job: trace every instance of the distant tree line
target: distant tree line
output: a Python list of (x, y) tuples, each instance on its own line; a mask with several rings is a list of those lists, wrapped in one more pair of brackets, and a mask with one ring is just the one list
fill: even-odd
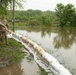
[[(55, 21), (57, 17), (56, 18), (56, 13), (52, 11), (47, 11), (43, 12), (40, 10), (34, 10), (30, 9), (26, 11), (15, 11), (15, 22), (20, 22), (18, 21), (22, 22), (26, 22), (27, 25), (36, 26), (40, 25), (49, 26), (53, 24), (54, 21), (55, 23)], [(7, 20), (12, 19), (12, 16), (10, 16), (12, 13), (12, 11), (8, 11), (7, 18), (9, 19)]]
[[(76, 26), (76, 7), (75, 9), (74, 5), (70, 4), (64, 5), (60, 3), (61, 4), (57, 4), (57, 7), (56, 5), (55, 11), (46, 11), (42, 12), (41, 10), (34, 10), (30, 9), (26, 11), (23, 11), (15, 10), (15, 21), (17, 22), (21, 21), (22, 22), (26, 22), (26, 25), (39, 26), (37, 25), (50, 26), (54, 24), (57, 24), (63, 27), (64, 26)], [(3, 13), (1, 14), (5, 14), (7, 15), (6, 16), (8, 20), (12, 20), (12, 10), (8, 10), (7, 9), (8, 4), (10, 3), (11, 5), (12, 1), (13, 0), (1, 0), (2, 2), (2, 4), (0, 4), (0, 14)], [(6, 14), (6, 10), (7, 10), (7, 14)], [(19, 1), (17, 0), (16, 0), (14, 1)]]

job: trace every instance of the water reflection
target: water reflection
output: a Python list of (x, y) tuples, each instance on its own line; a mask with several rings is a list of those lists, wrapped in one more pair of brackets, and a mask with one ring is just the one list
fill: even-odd
[(42, 38), (45, 37), (45, 36), (47, 33), (50, 38), (51, 34), (51, 28), (41, 28), (41, 36)]
[(29, 51), (28, 53), (26, 49), (24, 49), (24, 47), (19, 43), (12, 39), (7, 40), (9, 41), (9, 45), (8, 46), (5, 44), (0, 44), (1, 48), (0, 46), (0, 75), (40, 75), (44, 73), (47, 75), (49, 75), (43, 70), (41, 70), (41, 69), (34, 60), (32, 55), (30, 55)]
[(75, 59), (76, 55), (76, 31), (75, 33), (76, 29), (76, 28), (67, 28), (53, 27), (25, 27), (22, 31), (21, 29), (17, 31), (15, 31), (30, 38), (44, 48), (45, 50), (56, 58), (57, 58), (58, 61), (62, 64), (69, 70), (70, 70), (71, 73), (73, 73), (73, 75), (76, 75), (76, 57)]
[(58, 31), (58, 35), (54, 37), (54, 44), (55, 48), (61, 48), (59, 47), (70, 48), (74, 42), (75, 44), (76, 42), (76, 31), (75, 33), (76, 29), (76, 28), (68, 28), (70, 29), (64, 28), (60, 28)]
[(6, 67), (0, 68), (0, 75), (40, 75), (45, 74), (43, 75), (48, 75), (48, 73), (47, 73), (37, 65), (33, 58), (33, 56), (32, 58), (29, 54), (29, 58), (33, 59), (29, 62), (29, 61), (28, 57), (25, 57), (24, 60), (23, 58), (21, 62), (17, 63), (14, 64)]
[(59, 48), (62, 47), (66, 48), (70, 48), (73, 43), (76, 43), (76, 31), (75, 33), (76, 29), (76, 28), (68, 28), (54, 27), (26, 27), (23, 29), (30, 33), (31, 32), (36, 32), (34, 33), (38, 32), (36, 33), (41, 32), (41, 38), (44, 38), (47, 34), (50, 38), (51, 37), (51, 33), (57, 34), (54, 38), (53, 40), (55, 41), (53, 43), (55, 48)]
[(0, 75), (22, 75), (23, 71), (22, 69), (21, 71), (21, 67), (20, 64), (14, 64), (8, 67), (2, 68), (0, 68)]

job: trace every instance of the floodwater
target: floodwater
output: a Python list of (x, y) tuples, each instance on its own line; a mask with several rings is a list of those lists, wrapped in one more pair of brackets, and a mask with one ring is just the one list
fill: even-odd
[(43, 75), (48, 75), (47, 71), (46, 73), (45, 71), (45, 69), (44, 71), (41, 67), (40, 68), (34, 60), (32, 55), (28, 52), (26, 52), (26, 51), (28, 51), (24, 49), (24, 52), (28, 53), (25, 55), (25, 56), (22, 60), (22, 61), (12, 64), (11, 64), (7, 66), (6, 67), (3, 63), (2, 66), (0, 62), (0, 75), (40, 75), (45, 74)]
[[(53, 27), (42, 27), (44, 28), (40, 27), (25, 27), (24, 29), (24, 26), (21, 30), (21, 28), (15, 31), (23, 35), (28, 37), (29, 38), (30, 38), (42, 47), (43, 47), (45, 51), (49, 53), (53, 56), (63, 65), (64, 65), (64, 67), (68, 69), (73, 75), (76, 75), (76, 28), (67, 28)], [(25, 60), (24, 62), (26, 62)], [(28, 75), (30, 75), (29, 73)]]

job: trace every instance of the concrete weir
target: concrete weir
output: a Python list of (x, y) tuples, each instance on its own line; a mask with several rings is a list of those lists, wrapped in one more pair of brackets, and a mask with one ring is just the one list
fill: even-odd
[[(58, 62), (56, 58), (55, 58), (51, 55), (49, 53), (45, 52), (45, 50), (33, 41), (25, 36), (23, 36), (17, 33), (15, 33), (9, 30), (10, 34), (11, 32), (11, 37), (16, 40), (20, 42), (33, 54), (34, 58), (39, 65), (41, 66), (42, 64), (39, 63), (42, 62), (44, 64), (46, 64), (44, 65), (49, 68), (48, 69), (51, 73), (52, 71), (54, 75), (72, 75), (65, 67)], [(40, 59), (41, 61), (38, 60)], [(51, 75), (53, 74), (48, 74)]]

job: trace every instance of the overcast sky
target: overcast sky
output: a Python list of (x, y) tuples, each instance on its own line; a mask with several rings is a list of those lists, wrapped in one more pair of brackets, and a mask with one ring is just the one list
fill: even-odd
[(65, 5), (69, 3), (73, 4), (76, 8), (76, 0), (26, 0), (26, 3), (24, 3), (24, 8), (25, 10), (30, 9), (36, 10), (36, 9), (44, 11), (48, 10), (52, 10), (52, 12), (55, 8), (58, 2), (59, 3), (63, 3)]

